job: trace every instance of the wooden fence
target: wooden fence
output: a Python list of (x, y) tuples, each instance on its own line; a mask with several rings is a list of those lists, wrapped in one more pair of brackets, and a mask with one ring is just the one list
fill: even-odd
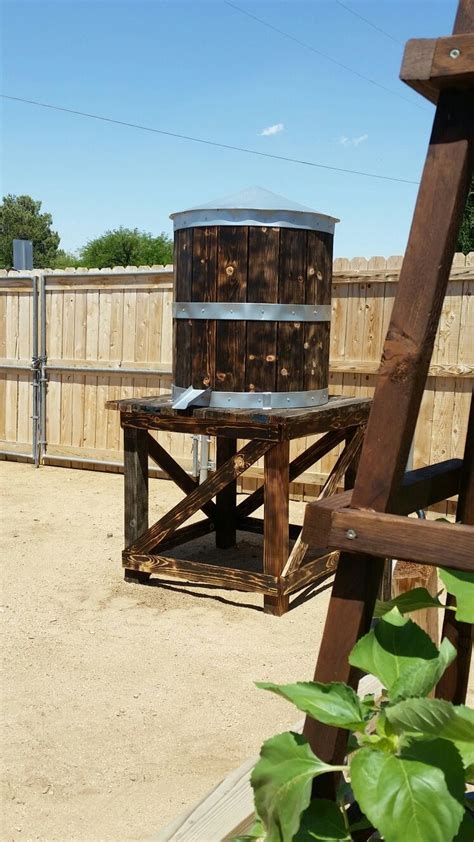
[[(46, 320), (47, 387), (44, 461), (87, 466), (91, 463), (121, 463), (121, 438), (118, 413), (104, 410), (106, 399), (164, 393), (171, 387), (173, 267), (131, 268), (118, 270), (60, 271), (44, 274), (44, 307)], [(474, 255), (456, 255), (414, 441), (413, 462), (416, 467), (462, 454), (474, 371)], [(334, 394), (372, 395), (383, 343), (394, 298), (402, 257), (335, 259), (332, 298), (330, 393)], [(32, 278), (4, 272), (0, 276), (0, 449), (4, 459), (32, 452), (32, 374), (31, 370), (34, 309)], [(312, 498), (336, 459), (336, 451), (309, 470), (292, 489), (295, 497)], [(158, 433), (158, 438), (186, 469), (191, 469), (191, 436)], [(245, 488), (255, 487), (260, 468), (245, 478)], [(293, 443), (294, 454), (308, 445), (307, 440)]]

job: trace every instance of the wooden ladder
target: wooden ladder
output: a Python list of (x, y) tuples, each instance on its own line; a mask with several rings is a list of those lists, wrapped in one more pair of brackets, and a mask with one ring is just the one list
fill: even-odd
[[(384, 559), (392, 558), (474, 572), (474, 406), (472, 400), (464, 458), (405, 473), (467, 195), (470, 184), (474, 155), (474, 0), (460, 0), (452, 36), (433, 40), (416, 40), (407, 42), (400, 78), (437, 106), (432, 132), (388, 332), (385, 340), (380, 371), (353, 490), (307, 506), (302, 538), (306, 544), (341, 551), (314, 678), (318, 682), (343, 681), (356, 688), (360, 674), (348, 664), (348, 656), (359, 637), (369, 631), (376, 598), (384, 579)], [(443, 632), (457, 648), (458, 655), (437, 686), (436, 696), (461, 704), (465, 699), (469, 670), (472, 627), (453, 619), (454, 611), (445, 611)], [(307, 719), (303, 730), (315, 753), (324, 761), (340, 764), (346, 752), (347, 732)], [(405, 517), (410, 513), (459, 493), (456, 525)], [(318, 779), (318, 795), (330, 794), (335, 781), (327, 776)]]

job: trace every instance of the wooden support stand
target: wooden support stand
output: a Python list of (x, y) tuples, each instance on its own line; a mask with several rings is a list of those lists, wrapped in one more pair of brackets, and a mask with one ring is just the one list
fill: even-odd
[[(289, 522), (289, 484), (334, 447), (345, 441), (345, 446), (322, 492), (323, 496), (334, 493), (345, 475), (346, 485), (352, 485), (351, 464), (357, 458), (370, 408), (370, 399), (332, 397), (326, 405), (307, 409), (257, 411), (202, 409), (180, 411), (173, 409), (170, 398), (162, 397), (111, 401), (106, 406), (120, 411), (125, 443), (125, 546), (123, 560), (126, 581), (144, 582), (151, 574), (221, 587), (263, 593), (265, 612), (280, 616), (288, 610), (290, 595), (334, 573), (338, 555), (333, 553), (314, 553), (310, 559), (306, 559), (306, 548), (300, 547), (296, 557), (290, 550), (290, 540), (298, 538), (301, 528)], [(215, 436), (217, 444), (217, 469), (201, 485), (187, 474), (151, 434), (152, 429)], [(158, 464), (185, 493), (186, 497), (152, 525), (148, 527), (148, 457)], [(225, 550), (235, 546), (237, 530), (263, 533), (263, 569), (255, 572), (225, 565)], [(169, 554), (171, 548), (215, 531), (216, 546), (223, 550), (221, 565), (172, 558)], [(262, 456), (264, 460), (263, 485), (237, 505), (236, 480)], [(290, 463), (290, 440), (314, 434), (325, 434)], [(201, 509), (206, 518), (187, 526), (182, 525)], [(263, 504), (264, 520), (251, 516)], [(248, 442), (239, 448), (238, 439)]]

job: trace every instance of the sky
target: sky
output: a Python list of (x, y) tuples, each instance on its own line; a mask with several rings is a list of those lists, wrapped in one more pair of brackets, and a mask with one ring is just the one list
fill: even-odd
[[(317, 0), (230, 0), (154, 0), (2, 0), (2, 93), (264, 153), (417, 182), (420, 178), (435, 108), (398, 81), (404, 43), (409, 39), (451, 34), (457, 0)], [(418, 185), (378, 179), (238, 152), (2, 99), (2, 194), (28, 194), (41, 201), (43, 210), (50, 212), (63, 249), (74, 251), (106, 230), (122, 226), (172, 234), (169, 214), (257, 185), (341, 220), (335, 235), (335, 256), (385, 256), (404, 253)]]

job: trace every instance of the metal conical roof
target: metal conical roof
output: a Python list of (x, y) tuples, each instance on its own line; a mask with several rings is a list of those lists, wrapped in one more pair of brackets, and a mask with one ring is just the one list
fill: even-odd
[(336, 218), (321, 213), (260, 187), (250, 187), (236, 194), (219, 198), (184, 211), (171, 214), (174, 224), (174, 229), (205, 226), (252, 225), (276, 227), (286, 227), (315, 230), (333, 233), (335, 224), (340, 221)]

